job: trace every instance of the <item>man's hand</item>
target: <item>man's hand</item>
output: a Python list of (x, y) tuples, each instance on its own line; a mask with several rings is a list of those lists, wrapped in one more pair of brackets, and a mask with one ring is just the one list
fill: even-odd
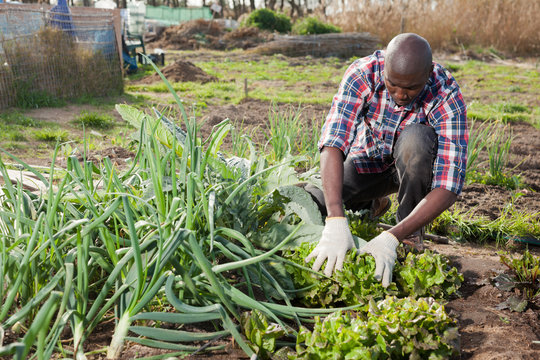
[(346, 217), (334, 217), (332, 218), (327, 218), (325, 227), (322, 233), (321, 239), (313, 251), (306, 257), (305, 262), (309, 262), (312, 258), (317, 257), (312, 267), (313, 271), (318, 271), (326, 259), (328, 260), (325, 269), (324, 274), (329, 277), (332, 275), (333, 270), (341, 270), (342, 268), (346, 253), (354, 246), (352, 235), (349, 229), (348, 223)]
[(374, 257), (376, 262), (375, 279), (380, 280), (382, 279), (382, 283), (383, 287), (388, 287), (388, 286), (392, 280), (392, 273), (397, 256), (397, 252), (396, 250), (399, 244), (398, 240), (394, 235), (387, 231), (385, 231), (363, 246), (359, 251), (360, 254), (369, 253)]

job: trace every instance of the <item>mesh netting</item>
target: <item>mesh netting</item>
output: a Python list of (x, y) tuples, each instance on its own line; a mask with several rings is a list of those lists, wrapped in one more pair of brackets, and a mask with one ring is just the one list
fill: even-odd
[(12, 6), (0, 4), (0, 109), (12, 106), (28, 107), (37, 99), (71, 99), (86, 96), (103, 96), (121, 93), (123, 88), (122, 71), (118, 53), (113, 14), (89, 8), (74, 8), (70, 11), (58, 7), (50, 9), (26, 5)]

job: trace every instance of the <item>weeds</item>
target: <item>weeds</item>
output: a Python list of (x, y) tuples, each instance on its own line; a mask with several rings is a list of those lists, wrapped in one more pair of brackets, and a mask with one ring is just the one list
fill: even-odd
[(40, 127), (40, 123), (34, 119), (21, 113), (17, 111), (13, 111), (11, 112), (7, 112), (0, 115), (0, 124), (3, 125), (11, 126), (32, 127)]
[(526, 122), (531, 123), (534, 127), (533, 111), (527, 106), (520, 104), (507, 102), (490, 104), (481, 104), (477, 102), (472, 102), (468, 107), (468, 117), (473, 120), (488, 121), (500, 121), (504, 123), (517, 122)]
[(519, 289), (525, 299), (529, 300), (533, 300), (540, 295), (540, 258), (532, 255), (527, 249), (520, 258), (510, 258), (504, 254), (500, 254), (500, 261), (511, 270), (515, 279), (515, 287)]
[(95, 112), (82, 111), (79, 116), (75, 118), (73, 122), (78, 125), (82, 127), (87, 127), (97, 129), (109, 129), (115, 126), (115, 121), (112, 116), (106, 114), (102, 114)]
[[(500, 178), (505, 176), (503, 172), (508, 162), (510, 146), (514, 138), (512, 134), (512, 130), (507, 126), (503, 127), (497, 127), (496, 130), (491, 132), (491, 136), (489, 140), (489, 144), (487, 146), (487, 150), (489, 158), (489, 170), (492, 178)], [(490, 127), (493, 129), (494, 126)]]
[[(483, 124), (483, 127), (476, 127), (474, 120), (471, 124), (469, 133), (468, 160), (466, 177), (467, 183), (481, 183), (491, 185), (498, 185), (513, 190), (523, 186), (520, 176), (514, 175), (509, 175), (504, 171), (507, 167), (510, 153), (511, 144), (514, 138), (511, 130), (508, 125), (502, 126), (497, 122), (490, 122)], [(488, 158), (487, 162), (489, 167), (487, 173), (480, 170), (477, 161), (478, 155), (484, 150), (487, 152)]]
[(34, 138), (39, 141), (50, 142), (63, 142), (67, 141), (69, 137), (69, 133), (64, 130), (59, 130), (55, 129), (45, 128), (46, 129), (36, 130), (33, 133)]
[(511, 206), (505, 208), (500, 216), (493, 221), (483, 217), (472, 217), (471, 211), (463, 212), (456, 208), (444, 212), (430, 224), (429, 230), (433, 233), (452, 237), (458, 241), (467, 241), (475, 243), (480, 243), (495, 242), (501, 246), (505, 246), (511, 241), (517, 238), (540, 237), (540, 213), (532, 213), (518, 212)]
[(269, 123), (270, 129), (268, 134), (266, 135), (267, 143), (271, 148), (269, 155), (270, 161), (279, 161), (285, 158), (288, 154), (297, 155), (305, 155), (308, 159), (306, 166), (307, 169), (311, 168), (317, 161), (319, 152), (317, 146), (321, 123), (315, 119), (312, 120), (310, 126), (306, 126), (305, 120), (301, 118), (302, 112), (300, 104), (297, 109), (290, 107), (283, 111), (279, 111), (275, 104), (269, 111)]
[(483, 149), (485, 148), (486, 144), (486, 139), (491, 127), (485, 126), (482, 128), (477, 127), (476, 122), (472, 121), (469, 127), (469, 141), (467, 151), (467, 177), (472, 171), (476, 171), (478, 166), (477, 161), (478, 156)]

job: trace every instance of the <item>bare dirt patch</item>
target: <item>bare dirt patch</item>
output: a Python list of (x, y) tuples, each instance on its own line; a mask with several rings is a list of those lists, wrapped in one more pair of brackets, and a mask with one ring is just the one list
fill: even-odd
[[(244, 133), (250, 135), (252, 139), (255, 143), (262, 144), (266, 142), (269, 135), (269, 115), (273, 112), (284, 114), (290, 113), (295, 114), (299, 112), (298, 120), (306, 127), (306, 131), (311, 131), (313, 122), (322, 121), (328, 111), (328, 107), (323, 105), (304, 105), (300, 107), (289, 104), (281, 104), (247, 98), (236, 105), (210, 106), (203, 112), (202, 120), (201, 135), (207, 136), (211, 133), (213, 126), (228, 118), (234, 124), (244, 129)], [(224, 148), (227, 149), (230, 144), (230, 137), (224, 140)]]
[[(464, 275), (464, 283), (461, 288), (462, 297), (451, 301), (446, 305), (446, 309), (458, 321), (461, 338), (461, 359), (489, 360), (496, 359), (538, 359), (540, 355), (540, 345), (533, 342), (540, 340), (540, 324), (539, 309), (532, 305), (523, 313), (518, 313), (507, 310), (497, 310), (497, 305), (506, 300), (512, 293), (502, 291), (492, 285), (491, 280), (497, 273), (505, 270), (505, 266), (500, 263), (496, 248), (489, 246), (462, 245), (454, 243), (448, 245), (428, 243), (427, 248), (443, 254), (449, 257), (453, 263)], [(537, 257), (540, 252), (536, 251)]]

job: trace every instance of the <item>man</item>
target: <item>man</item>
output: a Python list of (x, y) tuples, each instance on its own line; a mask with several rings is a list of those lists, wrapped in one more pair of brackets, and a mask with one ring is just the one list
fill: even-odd
[(371, 216), (379, 216), (389, 208), (389, 200), (384, 196), (398, 192), (397, 225), (377, 236), (360, 249), (360, 253), (370, 253), (376, 260), (375, 276), (386, 287), (390, 284), (394, 265), (397, 257), (396, 250), (400, 242), (422, 242), (423, 228), (452, 205), (461, 191), (464, 182), (467, 157), (468, 131), (466, 121), (466, 108), (460, 89), (455, 80), (441, 65), (432, 62), (431, 48), (425, 39), (415, 34), (399, 34), (388, 44), (386, 52), (377, 51), (372, 55), (355, 61), (346, 71), (323, 128), (320, 140), (322, 191), (311, 184), (305, 187), (327, 217), (321, 240), (306, 261), (316, 258), (313, 268), (317, 272), (326, 259), (325, 275), (330, 276), (334, 269), (341, 270), (347, 251), (354, 247), (352, 237), (344, 212), (344, 206), (355, 210), (371, 208)]

